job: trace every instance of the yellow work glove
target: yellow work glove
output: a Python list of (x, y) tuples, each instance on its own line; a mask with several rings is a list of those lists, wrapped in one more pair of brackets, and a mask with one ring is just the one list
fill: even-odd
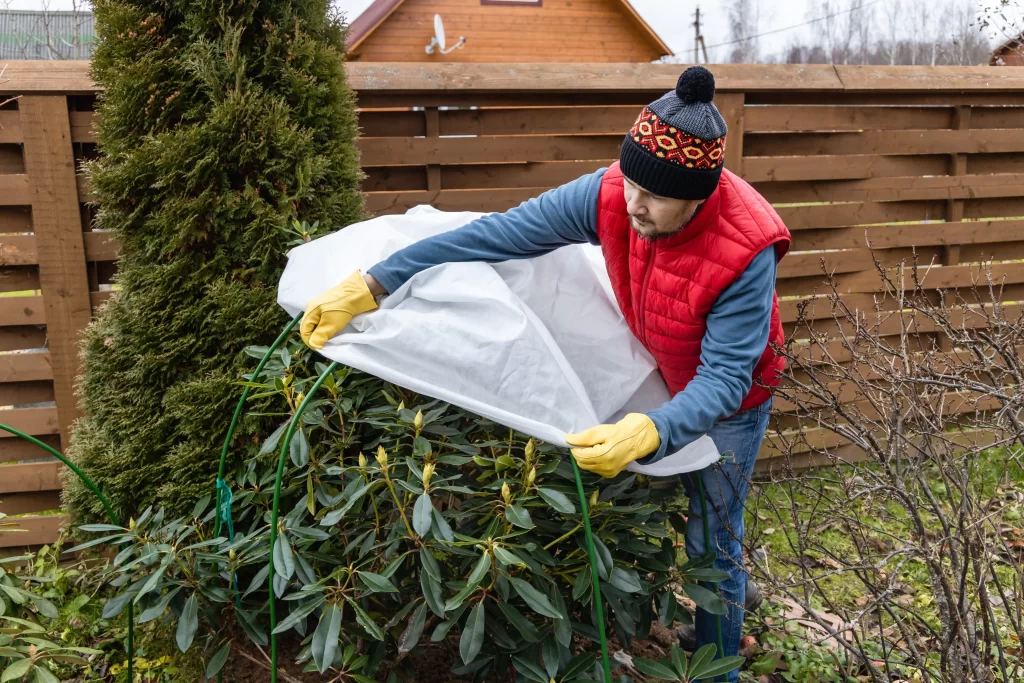
[(375, 310), (377, 305), (360, 271), (357, 270), (336, 286), (328, 290), (308, 303), (300, 327), (300, 334), (303, 342), (313, 349), (320, 350), (329, 339), (337, 335), (352, 319), (355, 315)]
[(571, 451), (580, 468), (584, 469), (609, 478), (617, 475), (631, 462), (655, 452), (660, 448), (660, 438), (656, 427), (650, 418), (643, 414), (631, 413), (615, 424), (601, 424), (580, 433), (566, 435), (566, 442), (575, 447)]

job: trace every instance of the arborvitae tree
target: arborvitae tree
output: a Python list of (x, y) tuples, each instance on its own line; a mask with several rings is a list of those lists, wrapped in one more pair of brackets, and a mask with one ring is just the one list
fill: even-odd
[[(354, 103), (342, 66), (344, 28), (325, 0), (160, 0), (156, 1), (94, 0), (98, 39), (92, 66), (94, 80), (104, 89), (99, 104), (98, 143), (101, 156), (88, 168), (98, 200), (97, 228), (114, 232), (120, 243), (119, 290), (85, 332), (79, 390), (84, 417), (76, 423), (70, 451), (74, 460), (99, 482), (120, 513), (130, 513), (154, 502), (181, 510), (213, 487), (221, 441), (240, 390), (237, 383), (246, 366), (244, 346), (270, 342), (288, 319), (275, 302), (277, 281), (284, 264), (291, 222), (298, 217), (336, 229), (362, 218)], [(266, 435), (269, 421), (251, 418), (240, 428), (233, 459), (251, 452), (256, 434)], [(72, 508), (90, 517), (102, 512), (90, 494), (71, 477), (66, 498)]]

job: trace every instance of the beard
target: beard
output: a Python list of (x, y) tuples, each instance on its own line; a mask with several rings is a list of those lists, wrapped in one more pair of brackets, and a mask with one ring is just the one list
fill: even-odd
[(657, 231), (654, 223), (649, 221), (643, 220), (635, 216), (629, 215), (630, 228), (641, 238), (652, 242), (667, 239), (676, 235), (685, 228), (686, 222), (672, 230), (666, 231)]

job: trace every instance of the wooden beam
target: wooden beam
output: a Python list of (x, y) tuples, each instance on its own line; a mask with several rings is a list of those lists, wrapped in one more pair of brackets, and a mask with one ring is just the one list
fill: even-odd
[(740, 176), (744, 176), (744, 135), (745, 129), (744, 110), (744, 95), (740, 93), (731, 94), (728, 93), (715, 97), (716, 104), (727, 125), (725, 168)]
[[(0, 443), (0, 462), (31, 460), (50, 457), (47, 451), (32, 443), (18, 438), (1, 438)], [(50, 435), (36, 435), (36, 438), (57, 450), (61, 452), (61, 444), (58, 434)]]
[(59, 469), (64, 465), (55, 459), (48, 462), (12, 465), (0, 465), (0, 494), (57, 490), (61, 489)]
[(0, 496), (0, 511), (8, 515), (15, 515), (59, 509), (62, 507), (61, 492), (58, 488), (53, 490), (40, 491), (27, 493), (13, 493)]
[(70, 443), (71, 424), (80, 415), (75, 394), (75, 379), (79, 373), (78, 345), (80, 332), (88, 325), (91, 315), (86, 261), (67, 99), (64, 95), (26, 95), (19, 102), (25, 141), (24, 146), (27, 173), (32, 189), (32, 215), (38, 253), (42, 295), (45, 303), (49, 347), (62, 443)]
[[(59, 434), (58, 419), (58, 412), (56, 407), (41, 407), (39, 408), (23, 408), (0, 411), (0, 422), (31, 436)], [(4, 430), (0, 430), (0, 444), (9, 439), (17, 439), (19, 438)], [(45, 451), (38, 449), (39, 457), (47, 457)]]
[(68, 515), (44, 515), (19, 517), (8, 521), (15, 522), (21, 531), (0, 534), (0, 548), (35, 546), (51, 544), (57, 540), (61, 529), (69, 520)]

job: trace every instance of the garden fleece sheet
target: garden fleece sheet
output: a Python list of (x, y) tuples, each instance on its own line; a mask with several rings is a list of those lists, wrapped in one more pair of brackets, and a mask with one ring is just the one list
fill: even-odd
[[(659, 406), (670, 397), (651, 357), (629, 330), (615, 302), (599, 248), (589, 245), (572, 245), (539, 257), (493, 264), (476, 262), (444, 264), (421, 272), (382, 301), (378, 311), (356, 317), (342, 333), (326, 343), (322, 355), (425, 395), (440, 399), (544, 441), (565, 446), (565, 435), (604, 422), (612, 422), (628, 412), (643, 412)], [(279, 286), (278, 303), (292, 316), (304, 311), (307, 302), (338, 283), (355, 269), (365, 271), (397, 250), (424, 238), (460, 227), (483, 214), (470, 212), (444, 212), (420, 205), (401, 215), (390, 215), (355, 224), (291, 250)], [(651, 465), (630, 464), (629, 470), (661, 477), (701, 469), (717, 461), (720, 455), (710, 437), (706, 436)]]

